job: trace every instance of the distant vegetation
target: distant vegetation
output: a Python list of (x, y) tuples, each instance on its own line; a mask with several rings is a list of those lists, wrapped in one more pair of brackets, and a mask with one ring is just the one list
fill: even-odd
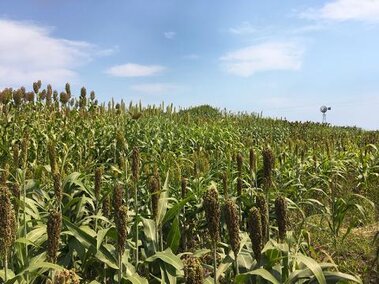
[(379, 152), (379, 132), (350, 128), (331, 127), (317, 123), (290, 122), (245, 114), (233, 114), (205, 105), (178, 111), (172, 106), (146, 106), (112, 102), (99, 104), (94, 93), (83, 88), (75, 99), (68, 83), (60, 94), (49, 85), (43, 90), (41, 82), (35, 82), (32, 91), (7, 89), (0, 92), (0, 269), (0, 283), (297, 283), (335, 283), (340, 280), (359, 283), (377, 280), (378, 256)]

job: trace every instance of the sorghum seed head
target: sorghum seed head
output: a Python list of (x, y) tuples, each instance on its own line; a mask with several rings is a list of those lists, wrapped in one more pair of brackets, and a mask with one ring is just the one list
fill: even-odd
[(35, 94), (32, 92), (28, 92), (25, 94), (25, 98), (28, 102), (32, 103), (30, 102), (34, 102)]
[(284, 241), (286, 234), (287, 212), (287, 206), (285, 198), (283, 196), (279, 196), (275, 201), (275, 210), (278, 228), (279, 232), (279, 236), (280, 240)]
[(71, 84), (67, 83), (65, 85), (65, 90), (67, 94), (71, 94), (71, 90), (70, 85)]
[(268, 207), (265, 196), (262, 194), (258, 194), (256, 198), (256, 205), (260, 212), (261, 216), (262, 234), (263, 242), (266, 242), (268, 239), (267, 233), (268, 229), (268, 224), (269, 226), (268, 220), (269, 222), (268, 213)]
[(69, 93), (65, 92), (61, 92), (60, 95), (60, 102), (64, 105), (65, 105), (69, 102), (70, 98), (70, 97)]
[(95, 96), (96, 98), (95, 94), (95, 93), (96, 92), (92, 91), (90, 93), (90, 98), (92, 101), (95, 100)]
[(53, 93), (53, 98), (54, 102), (57, 102), (58, 100), (58, 91), (54, 90)]
[(241, 177), (242, 173), (243, 162), (243, 158), (241, 153), (238, 153), (236, 157), (237, 162), (237, 166), (238, 176)]
[(56, 263), (59, 246), (60, 234), (61, 233), (62, 217), (61, 213), (55, 210), (50, 212), (48, 219), (47, 225), (48, 243), (47, 253), (48, 257), (48, 261), (53, 262), (51, 263)]
[(38, 93), (40, 87), (38, 83), (39, 82), (34, 82), (33, 85), (33, 90), (35, 94), (39, 94)]
[(24, 98), (24, 94), (21, 89), (19, 89), (14, 91), (13, 92), (13, 99), (14, 103), (17, 107), (21, 105)]
[(117, 250), (120, 255), (122, 255), (125, 249), (126, 242), (127, 236), (127, 207), (124, 205), (122, 205), (117, 213), (117, 218), (115, 218), (117, 231)]
[(107, 194), (108, 195), (104, 196), (102, 204), (102, 211), (104, 216), (108, 218), (110, 215), (110, 196)]
[(46, 88), (47, 92), (47, 96), (51, 96), (50, 97), (51, 100), (52, 92), (52, 87), (49, 83)]
[(100, 193), (101, 189), (101, 184), (103, 172), (103, 167), (97, 167), (95, 171), (95, 181), (94, 190), (96, 199), (99, 200)]
[(132, 173), (133, 179), (135, 182), (138, 181), (140, 168), (140, 156), (139, 149), (136, 147), (133, 148), (132, 159)]
[(240, 248), (239, 225), (240, 220), (238, 210), (236, 205), (235, 202), (230, 199), (226, 200), (224, 208), (225, 208), (225, 218), (229, 235), (230, 243), (231, 246), (235, 256), (237, 256), (238, 252)]
[(115, 213), (118, 212), (123, 203), (124, 191), (123, 186), (120, 184), (116, 184), (114, 188), (113, 199), (113, 208)]
[(188, 284), (202, 284), (204, 281), (204, 272), (201, 264), (198, 258), (191, 256), (186, 258), (183, 262), (184, 267), (185, 283)]
[(209, 233), (213, 242), (216, 243), (219, 239), (220, 214), (220, 207), (218, 199), (218, 193), (216, 188), (213, 184), (206, 192), (203, 198), (203, 205), (205, 212), (207, 223)]
[(13, 210), (7, 187), (1, 186), (0, 191), (0, 217), (1, 215), (0, 222), (0, 257), (4, 256), (4, 255), (9, 253), (10, 248), (13, 244), (15, 240), (16, 234), (16, 222), (14, 210)]
[(81, 89), (80, 93), (80, 97), (83, 98), (87, 97), (86, 96), (86, 88), (83, 86)]
[(254, 207), (250, 209), (248, 219), (248, 229), (250, 237), (252, 244), (252, 246), (256, 260), (259, 262), (261, 256), (262, 246), (262, 231), (261, 218), (260, 211), (255, 207)]
[(42, 90), (42, 91), (39, 95), (39, 97), (41, 101), (45, 100), (46, 96), (46, 90)]
[(267, 147), (262, 151), (263, 161), (263, 176), (265, 189), (268, 190), (272, 185), (272, 173), (274, 166), (275, 159), (272, 151), (271, 148)]

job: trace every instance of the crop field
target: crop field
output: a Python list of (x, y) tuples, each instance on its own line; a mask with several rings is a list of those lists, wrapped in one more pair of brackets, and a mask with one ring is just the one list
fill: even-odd
[(263, 117), (257, 114), (232, 113), (205, 106), (177, 110), (173, 105), (144, 106), (140, 103), (111, 102), (99, 103), (94, 93), (82, 88), (79, 95), (72, 94), (69, 83), (62, 92), (53, 91), (50, 85), (43, 89), (40, 81), (33, 84), (32, 90), (18, 89), (5, 89), (0, 92), (0, 283), (134, 283), (378, 283), (379, 230), (378, 226), (379, 184), (379, 132), (307, 122), (303, 123)]

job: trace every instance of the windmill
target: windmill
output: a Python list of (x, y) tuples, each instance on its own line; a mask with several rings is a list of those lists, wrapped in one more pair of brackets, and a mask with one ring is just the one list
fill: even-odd
[(331, 107), (328, 107), (324, 105), (320, 107), (320, 110), (322, 114), (322, 123), (326, 123), (326, 112), (329, 110), (331, 110)]

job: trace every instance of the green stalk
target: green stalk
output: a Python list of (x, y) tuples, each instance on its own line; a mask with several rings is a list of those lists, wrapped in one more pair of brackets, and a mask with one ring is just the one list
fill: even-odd
[(238, 260), (238, 254), (236, 254), (235, 257), (235, 263), (236, 275), (235, 276), (239, 275), (239, 271)]
[(118, 257), (119, 266), (118, 275), (118, 283), (121, 283), (122, 279), (122, 254), (123, 253), (119, 252)]
[(217, 284), (217, 244), (214, 240), (213, 245), (213, 262), (214, 278), (214, 284)]
[(163, 241), (163, 236), (162, 227), (161, 225), (159, 229), (160, 239), (160, 246), (162, 252), (164, 250)]
[(8, 279), (7, 271), (8, 269), (8, 258), (7, 253), (8, 255), (7, 251), (5, 251), (4, 262), (4, 279), (6, 283)]
[(139, 260), (138, 249), (138, 199), (137, 184), (138, 183), (134, 182), (134, 194), (135, 204), (134, 208), (135, 214), (135, 254), (136, 268), (137, 268)]

